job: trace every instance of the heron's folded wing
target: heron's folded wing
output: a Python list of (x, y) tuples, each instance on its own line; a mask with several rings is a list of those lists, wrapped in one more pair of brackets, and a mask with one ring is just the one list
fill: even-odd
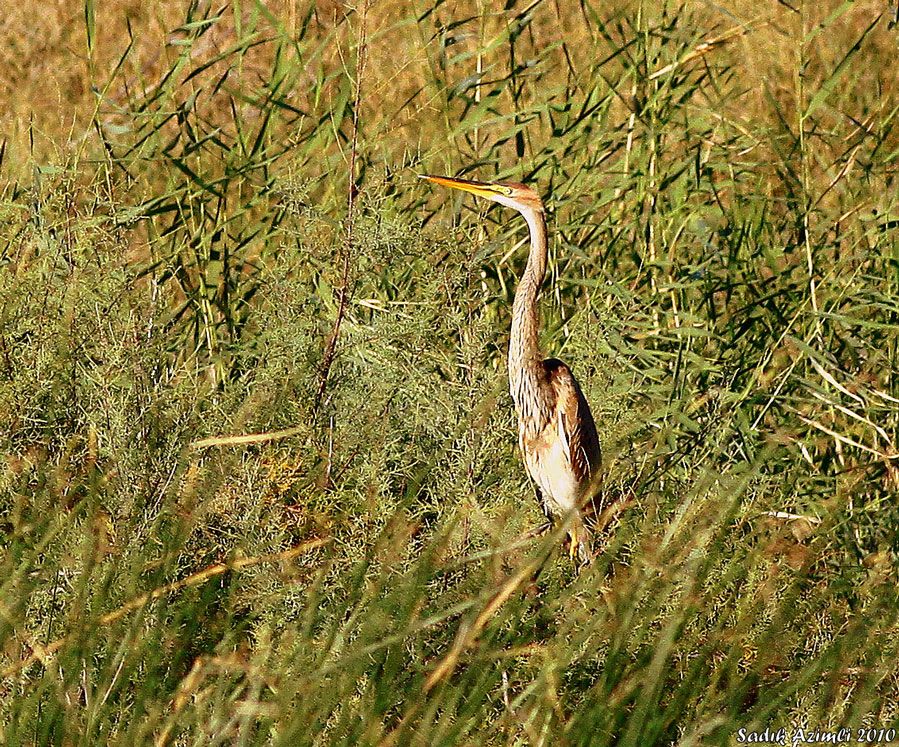
[(590, 408), (576, 380), (567, 365), (553, 358), (544, 362), (556, 395), (556, 409), (559, 436), (571, 464), (575, 477), (579, 483), (592, 482), (596, 479), (600, 467), (601, 457), (599, 438)]

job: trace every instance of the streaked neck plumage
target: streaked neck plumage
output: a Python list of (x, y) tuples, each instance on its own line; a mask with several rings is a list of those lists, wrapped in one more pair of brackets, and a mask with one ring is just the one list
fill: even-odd
[(523, 207), (518, 210), (528, 223), (530, 234), (530, 250), (526, 269), (517, 288), (514, 299), (508, 363), (509, 367), (510, 389), (519, 417), (520, 431), (535, 436), (545, 425), (551, 416), (551, 403), (543, 368), (543, 360), (538, 343), (538, 332), (539, 322), (537, 300), (547, 267), (547, 239), (545, 218), (542, 209)]

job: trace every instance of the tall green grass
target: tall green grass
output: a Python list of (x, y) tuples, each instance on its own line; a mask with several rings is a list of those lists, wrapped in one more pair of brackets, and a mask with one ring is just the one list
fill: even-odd
[[(0, 556), (0, 724), (8, 744), (734, 744), (739, 728), (899, 727), (897, 311), (896, 95), (884, 49), (890, 20), (863, 4), (785, 6), (765, 17), (685, 5), (509, 4), (501, 12), (481, 3), (343, 7), (188, 4), (152, 63), (136, 22), (112, 52), (98, 43), (116, 20), (85, 4), (86, 47), (95, 100), (73, 114), (82, 129), (57, 159), (15, 152), (5, 160), (0, 281), (0, 514), (4, 531)], [(504, 369), (511, 298), (524, 262), (524, 223), (506, 211), (428, 192), (414, 170), (528, 180), (546, 196), (551, 234), (550, 276), (544, 290), (544, 349), (571, 364), (594, 408), (605, 451), (603, 548), (592, 567), (575, 575), (557, 532), (533, 536), (542, 518), (520, 464)]]

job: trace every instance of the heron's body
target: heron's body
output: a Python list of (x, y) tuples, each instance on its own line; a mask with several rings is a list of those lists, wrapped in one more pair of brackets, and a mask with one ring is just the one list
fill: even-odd
[(587, 563), (591, 556), (591, 536), (582, 519), (597, 490), (601, 458), (599, 439), (589, 406), (568, 366), (555, 359), (543, 359), (538, 343), (539, 319), (537, 301), (546, 270), (548, 248), (543, 204), (538, 195), (525, 185), (510, 183), (491, 184), (451, 178), (426, 176), (430, 181), (476, 194), (517, 210), (526, 219), (530, 233), (530, 250), (526, 268), (515, 294), (509, 352), (509, 370), (510, 390), (518, 414), (520, 447), (528, 474), (534, 482), (544, 511), (551, 520), (567, 522), (572, 553), (577, 552), (581, 562)]
[(519, 419), (519, 443), (528, 473), (537, 487), (540, 500), (548, 517), (559, 520), (572, 513), (571, 520), (577, 534), (583, 537), (582, 545), (576, 549), (583, 555), (589, 552), (589, 536), (585, 527), (581, 527), (581, 513), (589, 509), (597, 488), (600, 463), (600, 446), (592, 414), (576, 380), (567, 366), (559, 360), (549, 359), (542, 362), (545, 377), (554, 396), (550, 416), (535, 427), (528, 427), (523, 420)]

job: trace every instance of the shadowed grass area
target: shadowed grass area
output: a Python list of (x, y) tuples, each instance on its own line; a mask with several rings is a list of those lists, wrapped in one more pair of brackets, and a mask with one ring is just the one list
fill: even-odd
[[(74, 130), (35, 127), (30, 145), (12, 131), (4, 151), (0, 246), (0, 641), (0, 718), (9, 744), (451, 744), (730, 745), (741, 728), (899, 728), (899, 585), (897, 297), (896, 98), (889, 19), (867, 3), (770, 8), (507, 3), (502, 12), (463, 2), (416, 6), (162, 5), (152, 22), (138, 13), (124, 34), (118, 9), (80, 8), (88, 58), (71, 68), (94, 82), (93, 98), (70, 100)], [(504, 360), (512, 295), (524, 262), (525, 225), (510, 212), (431, 192), (414, 171), (526, 180), (546, 195), (551, 269), (543, 294), (544, 349), (570, 363), (594, 409), (605, 455), (603, 548), (592, 567), (575, 576), (558, 531), (534, 537), (542, 517), (520, 462)]]

